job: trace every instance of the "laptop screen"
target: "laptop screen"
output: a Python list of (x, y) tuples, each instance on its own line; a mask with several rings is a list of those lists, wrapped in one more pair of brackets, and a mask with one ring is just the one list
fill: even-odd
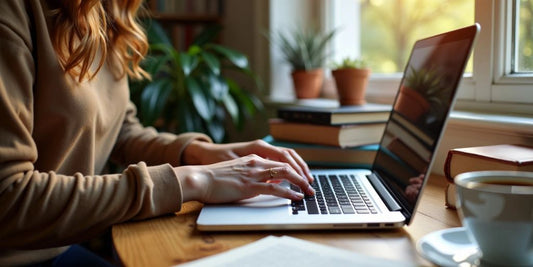
[(462, 77), (479, 25), (472, 26), (417, 41), (414, 46), (404, 72), (403, 78), (391, 112), (391, 117), (387, 125), (373, 166), (373, 170), (399, 202), (410, 218), (420, 194), (420, 190), (430, 168), (433, 157), (455, 97), (458, 85)]

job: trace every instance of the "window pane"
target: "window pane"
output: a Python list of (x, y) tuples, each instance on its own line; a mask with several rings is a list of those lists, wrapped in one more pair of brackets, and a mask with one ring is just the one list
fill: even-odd
[[(457, 0), (439, 1), (417, 0), (361, 0), (361, 37), (362, 41), (361, 54), (370, 63), (374, 73), (391, 73), (402, 72), (407, 61), (413, 43), (418, 39), (473, 24), (474, 20), (474, 0)], [(472, 56), (470, 62), (467, 66), (467, 73), (472, 71)]]
[(515, 44), (513, 47), (515, 48), (515, 58), (512, 71), (516, 73), (533, 72), (533, 8), (533, 0), (520, 0), (516, 9), (517, 13), (519, 13), (514, 16), (517, 17), (516, 23), (514, 28)]

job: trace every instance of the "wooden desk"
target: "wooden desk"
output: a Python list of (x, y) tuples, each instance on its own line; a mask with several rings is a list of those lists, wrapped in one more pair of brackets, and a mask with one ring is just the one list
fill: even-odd
[(288, 235), (368, 255), (427, 265), (431, 264), (418, 255), (415, 248), (416, 242), (426, 234), (441, 229), (461, 226), (456, 211), (444, 208), (444, 195), (445, 179), (441, 176), (432, 175), (429, 179), (417, 212), (411, 224), (398, 230), (346, 230), (324, 231), (290, 231), (226, 233), (205, 233), (197, 231), (195, 227), (195, 222), (202, 205), (196, 202), (186, 203), (181, 212), (172, 215), (139, 222), (130, 222), (113, 226), (112, 235), (116, 251), (120, 259), (125, 266), (168, 266), (193, 260), (225, 251), (248, 243), (270, 235)]

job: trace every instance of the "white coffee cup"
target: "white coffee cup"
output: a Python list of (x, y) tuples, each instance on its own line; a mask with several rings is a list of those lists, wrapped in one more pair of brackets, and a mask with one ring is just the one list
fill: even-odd
[(479, 171), (459, 174), (454, 179), (457, 189), (457, 206), (461, 220), (471, 240), (477, 244), (482, 254), (481, 261), (487, 263), (508, 266), (533, 266), (533, 172), (495, 171)]

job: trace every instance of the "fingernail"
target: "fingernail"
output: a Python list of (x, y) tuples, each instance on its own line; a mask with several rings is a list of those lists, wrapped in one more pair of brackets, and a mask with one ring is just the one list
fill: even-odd
[(313, 196), (316, 192), (315, 189), (310, 185), (309, 184), (308, 191), (311, 192), (312, 192)]
[(293, 191), (293, 195), (299, 199), (303, 199), (304, 198), (304, 194), (299, 192)]

